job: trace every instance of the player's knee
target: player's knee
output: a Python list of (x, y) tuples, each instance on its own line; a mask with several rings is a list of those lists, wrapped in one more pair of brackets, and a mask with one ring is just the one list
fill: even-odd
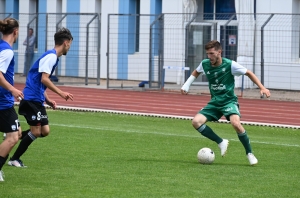
[(19, 137), (17, 133), (15, 134), (17, 135), (13, 135), (6, 137), (5, 142), (6, 140), (11, 148), (15, 146), (18, 142), (19, 141)]
[(203, 124), (205, 123), (201, 122), (201, 120), (195, 118), (192, 120), (192, 124), (195, 129), (197, 129)]
[(40, 133), (40, 137), (45, 137), (49, 135), (50, 134), (50, 130), (42, 130), (41, 135)]
[(240, 122), (241, 121), (238, 121), (234, 120), (236, 121), (231, 121), (231, 124), (236, 131), (240, 131), (242, 126)]

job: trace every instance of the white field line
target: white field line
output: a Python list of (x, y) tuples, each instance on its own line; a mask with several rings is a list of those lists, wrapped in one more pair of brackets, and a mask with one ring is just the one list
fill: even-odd
[[(119, 128), (117, 129), (115, 129), (111, 127), (110, 128), (106, 127), (93, 127), (78, 125), (71, 125), (61, 124), (51, 123), (52, 126), (55, 126), (73, 128), (86, 129), (104, 131), (115, 131), (125, 133), (129, 133), (146, 134), (150, 134), (166, 136), (184, 137), (193, 138), (204, 138), (199, 134), (198, 136), (194, 135), (184, 135), (168, 133), (158, 132), (143, 132), (135, 130), (123, 130)], [(284, 146), (291, 147), (300, 147), (300, 145), (294, 144), (285, 144), (268, 142), (254, 141), (251, 140), (251, 143), (265, 144), (268, 145)], [(228, 139), (231, 141), (239, 142), (239, 140), (233, 139)]]
[[(64, 110), (82, 111), (93, 112), (102, 112), (118, 114), (133, 115), (145, 116), (150, 117), (157, 117), (168, 118), (179, 119), (192, 120), (193, 117), (181, 116), (168, 115), (160, 114), (144, 113), (125, 111), (117, 111), (113, 110), (97, 109), (90, 108), (74, 107), (62, 106), (58, 106), (57, 109)], [(273, 127), (286, 128), (300, 129), (300, 126), (294, 125), (288, 125), (274, 124), (268, 123), (248, 122), (244, 122), (242, 121), (241, 123), (246, 125), (265, 126)], [(93, 127), (88, 127), (69, 125), (54, 124), (52, 123), (51, 125), (67, 127), (80, 128), (98, 130), (113, 130), (111, 129), (112, 128), (108, 129)], [(300, 147), (300, 145), (294, 144), (285, 144), (266, 142), (254, 141), (250, 141), (254, 143), (265, 144), (282, 146), (295, 147)], [(154, 134), (170, 136), (187, 137), (200, 137), (198, 136), (182, 135), (165, 133), (155, 132), (148, 133), (150, 132), (148, 132), (144, 134)], [(138, 133), (142, 134), (144, 132), (136, 131), (122, 130), (119, 132)], [(219, 120), (219, 122), (230, 123), (226, 120)], [(233, 141), (237, 141), (239, 140), (231, 139), (229, 140)], [(16, 106), (20, 103), (16, 102), (15, 104)]]

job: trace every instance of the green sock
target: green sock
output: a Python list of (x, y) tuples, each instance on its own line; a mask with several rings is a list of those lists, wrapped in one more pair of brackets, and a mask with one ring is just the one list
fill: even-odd
[(214, 133), (212, 129), (208, 126), (204, 124), (200, 126), (197, 130), (199, 132), (204, 136), (213, 141), (217, 143), (218, 144), (222, 142), (224, 140), (218, 136), (218, 135)]
[(248, 137), (246, 131), (244, 133), (238, 134), (238, 137), (240, 141), (243, 145), (245, 149), (246, 153), (246, 154), (251, 153), (252, 153), (252, 151), (249, 138)]

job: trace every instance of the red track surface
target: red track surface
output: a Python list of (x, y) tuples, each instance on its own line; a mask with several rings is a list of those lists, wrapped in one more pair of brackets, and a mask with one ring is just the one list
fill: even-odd
[[(210, 98), (210, 96), (196, 95), (182, 95), (179, 93), (157, 92), (116, 90), (112, 90), (82, 87), (59, 86), (62, 90), (74, 94), (74, 101), (65, 101), (56, 94), (49, 90), (47, 92), (48, 96), (56, 101), (58, 106), (62, 106), (79, 107), (112, 110), (137, 112), (144, 113), (148, 113), (163, 114), (179, 116), (186, 116), (193, 117), (198, 111), (200, 109), (206, 105)], [(242, 121), (253, 122), (257, 122), (275, 124), (293, 125), (300, 126), (300, 102), (281, 101), (254, 99), (248, 99), (240, 98), (239, 100), (241, 115), (242, 113)], [(15, 84), (16, 88), (22, 90), (25, 84)]]

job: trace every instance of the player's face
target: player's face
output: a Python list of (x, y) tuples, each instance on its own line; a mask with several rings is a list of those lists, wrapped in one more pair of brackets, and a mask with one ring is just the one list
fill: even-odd
[(221, 50), (216, 50), (213, 48), (206, 50), (206, 53), (209, 59), (210, 59), (211, 65), (216, 66), (218, 66), (220, 64), (221, 58)]
[(72, 43), (72, 40), (67, 40), (64, 42), (64, 46), (63, 55), (67, 55), (67, 53), (69, 50)]

